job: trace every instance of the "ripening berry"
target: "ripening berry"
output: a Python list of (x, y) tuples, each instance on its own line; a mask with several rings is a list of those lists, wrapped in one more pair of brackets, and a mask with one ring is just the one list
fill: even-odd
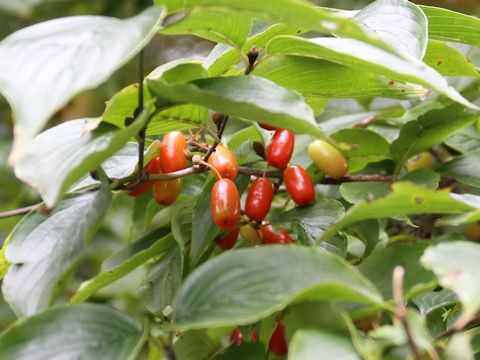
[(326, 174), (333, 178), (338, 179), (342, 178), (346, 174), (348, 170), (348, 165), (347, 161), (341, 152), (334, 147), (328, 143), (322, 140), (315, 140), (310, 143), (308, 147), (309, 154), (316, 166)]

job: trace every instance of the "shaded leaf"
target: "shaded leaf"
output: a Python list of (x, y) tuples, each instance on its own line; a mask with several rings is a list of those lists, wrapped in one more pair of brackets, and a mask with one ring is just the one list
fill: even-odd
[(406, 123), (401, 129), (399, 137), (391, 144), (390, 149), (392, 156), (397, 162), (399, 166), (403, 164), (409, 158), (426, 150), (440, 142), (453, 132), (465, 126), (470, 124), (477, 119), (477, 115), (466, 112), (463, 106), (458, 104), (454, 104), (442, 109), (431, 110), (424, 114), (417, 120)]
[(148, 119), (146, 115), (150, 106), (147, 107), (142, 115), (127, 128), (119, 130), (110, 126), (102, 126), (92, 131), (87, 131), (89, 122), (83, 119), (79, 119), (66, 122), (49, 129), (36, 137), (26, 152), (26, 156), (19, 160), (15, 167), (16, 176), (38, 190), (48, 207), (54, 207), (67, 189), (73, 184), (90, 171), (95, 169), (106, 160), (124, 147), (128, 140), (135, 136), (145, 124)]
[(472, 155), (464, 155), (462, 156), (458, 156), (447, 162), (442, 164), (441, 166), (436, 169), (438, 172), (450, 175), (454, 177), (458, 181), (465, 184), (470, 185), (477, 187), (480, 187), (480, 175), (478, 171), (480, 167), (480, 157)]
[(318, 359), (319, 354), (326, 359), (351, 360), (360, 360), (361, 358), (356, 352), (350, 340), (350, 339), (323, 330), (313, 329), (301, 329), (296, 332), (289, 346), (289, 359), (294, 360), (313, 360)]
[(426, 15), (428, 19), (428, 34), (431, 39), (446, 41), (460, 42), (471, 45), (480, 46), (480, 19), (475, 17), (441, 8), (429, 6), (420, 6), (420, 7)]
[(421, 263), (427, 268), (432, 270), (438, 278), (438, 282), (445, 288), (452, 290), (456, 293), (463, 305), (462, 313), (457, 323), (458, 325), (463, 324), (480, 309), (480, 297), (478, 292), (480, 288), (477, 265), (480, 260), (480, 245), (475, 243), (463, 241), (454, 241), (436, 245), (427, 249), (421, 259)]
[(182, 337), (174, 344), (174, 351), (177, 358), (183, 360), (202, 360), (207, 359), (220, 348), (220, 345), (215, 341), (204, 331), (195, 330), (182, 333)]
[(430, 313), (438, 309), (459, 302), (458, 298), (454, 292), (448, 289), (443, 289), (440, 291), (434, 291), (423, 293), (413, 298), (412, 301), (420, 310), (421, 314), (425, 315)]
[(373, 200), (362, 200), (348, 210), (345, 217), (339, 222), (333, 225), (323, 234), (322, 238), (327, 238), (346, 226), (355, 222), (367, 219), (426, 213), (440, 213), (451, 214), (460, 213), (472, 210), (472, 207), (452, 199), (448, 189), (442, 190), (435, 190), (422, 187), (406, 182), (398, 182), (391, 185), (392, 192), (386, 196)]
[(392, 283), (392, 279), (393, 271), (396, 266), (402, 266), (405, 270), (403, 289), (407, 300), (417, 291), (422, 290), (426, 287), (431, 287), (435, 280), (434, 274), (422, 267), (419, 260), (427, 247), (431, 245), (429, 242), (423, 241), (414, 244), (400, 243), (396, 243), (388, 247), (375, 252), (361, 263), (358, 268), (382, 293), (386, 300), (393, 298)]
[(128, 274), (139, 266), (142, 265), (152, 258), (165, 254), (174, 244), (172, 234), (165, 235), (168, 230), (161, 228), (147, 233), (143, 236), (127, 246), (118, 253), (106, 260), (102, 267), (102, 271), (95, 277), (83, 283), (70, 300), (71, 303), (75, 304), (83, 302), (89, 298), (92, 294)]
[(56, 358), (86, 358), (94, 360), (112, 360), (129, 359), (143, 342), (141, 327), (134, 321), (123, 313), (103, 305), (83, 304), (81, 305), (56, 308), (38, 314), (18, 322), (0, 336), (0, 351), (3, 360), (28, 360), (34, 358), (38, 360), (50, 360)]
[(480, 136), (475, 125), (465, 126), (454, 133), (450, 135), (445, 139), (445, 143), (452, 148), (462, 153), (471, 155), (475, 155), (480, 156)]
[(340, 299), (364, 302), (380, 302), (381, 298), (375, 288), (341, 259), (326, 252), (306, 247), (279, 245), (271, 245), (258, 248), (243, 249), (227, 252), (208, 261), (194, 270), (184, 283), (177, 296), (174, 306), (174, 326), (183, 329), (248, 324), (283, 308), (295, 299)]
[(48, 307), (51, 301), (52, 292), (58, 280), (74, 263), (85, 247), (85, 238), (91, 236), (96, 224), (106, 211), (110, 203), (111, 196), (108, 188), (103, 187), (98, 191), (72, 196), (62, 201), (56, 209), (48, 217), (35, 213), (29, 217), (27, 221), (21, 223), (12, 237), (5, 251), (6, 259), (12, 263), (3, 280), (2, 287), (3, 296), (18, 316), (30, 315)]
[(290, 36), (278, 36), (269, 42), (266, 49), (268, 54), (275, 54), (309, 56), (330, 61), (357, 69), (361, 71), (365, 71), (388, 77), (396, 81), (403, 81), (422, 85), (449, 97), (453, 100), (473, 109), (479, 109), (458, 93), (456, 89), (448, 85), (447, 81), (436, 71), (414, 57), (404, 58), (391, 53), (369, 44), (353, 39), (328, 37), (307, 39)]
[(309, 133), (318, 136), (323, 135), (315, 123), (312, 110), (297, 93), (287, 90), (264, 78), (253, 76), (236, 76), (232, 77), (224, 77), (196, 80), (187, 84), (170, 85), (161, 80), (146, 80), (152, 94), (163, 97), (175, 102), (192, 102), (212, 109), (221, 113), (244, 118), (253, 121), (260, 120), (267, 124)]
[(225, 352), (218, 356), (213, 359), (215, 360), (265, 360), (265, 349), (263, 344), (259, 343), (243, 343), (238, 346), (234, 346), (229, 348)]
[(252, 22), (251, 18), (230, 12), (226, 11), (220, 11), (200, 8), (193, 11), (180, 20), (161, 29), (159, 33), (166, 34), (192, 34), (209, 40), (216, 43), (224, 43), (230, 45), (233, 43), (240, 47), (242, 46), (249, 34), (251, 28)]
[(299, 92), (309, 99), (316, 98), (347, 98), (379, 96), (402, 99), (424, 96), (428, 92), (424, 87), (392, 81), (385, 77), (364, 71), (360, 72), (353, 68), (331, 62), (313, 58), (287, 55), (280, 55), (266, 58), (255, 69), (252, 74), (264, 77), (275, 82), (279, 85)]
[(33, 137), (39, 133), (53, 113), (64, 105), (72, 96), (85, 89), (92, 88), (102, 83), (117, 69), (129, 60), (149, 42), (165, 13), (161, 7), (150, 7), (142, 13), (132, 18), (124, 20), (99, 16), (79, 16), (55, 19), (30, 26), (11, 34), (0, 43), (0, 87), (14, 109), (15, 139), (13, 149), (9, 160), (12, 165), (23, 156)]

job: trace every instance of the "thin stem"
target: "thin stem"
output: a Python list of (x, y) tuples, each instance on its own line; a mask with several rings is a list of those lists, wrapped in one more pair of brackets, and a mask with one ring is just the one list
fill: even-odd
[(5, 218), (21, 215), (25, 214), (31, 211), (36, 209), (41, 203), (37, 203), (37, 204), (32, 205), (21, 208), (16, 209), (8, 211), (2, 212), (0, 212), (0, 219)]
[(249, 60), (247, 56), (239, 46), (229, 38), (224, 35), (221, 33), (211, 30), (209, 30), (209, 32), (223, 39), (237, 51), (241, 57), (243, 62), (244, 62), (246, 68), (250, 67), (249, 66)]
[(217, 176), (218, 179), (222, 179), (222, 177), (218, 170), (217, 171), (216, 167), (202, 160), (199, 160), (198, 163), (210, 168), (213, 172), (214, 171)]
[(477, 315), (468, 321), (462, 326), (459, 327), (455, 326), (452, 327), (435, 336), (435, 340), (437, 340), (451, 335), (457, 332), (462, 330), (467, 327), (476, 323), (480, 321), (480, 315)]
[[(217, 136), (219, 140), (220, 140), (222, 136), (224, 130), (226, 126), (226, 124), (228, 120), (228, 116), (225, 115), (219, 128), (218, 127)], [(206, 163), (213, 152), (217, 146), (220, 142), (220, 141), (215, 141), (212, 145), (209, 150), (205, 155), (203, 159)]]
[[(140, 116), (143, 111), (143, 74), (144, 70), (143, 65), (143, 57), (144, 51), (142, 50), (139, 54), (139, 78), (138, 85), (139, 83), (138, 100), (138, 107), (136, 113), (136, 117)], [(138, 150), (138, 170), (141, 175), (140, 178), (144, 177), (143, 176), (144, 170), (143, 171), (144, 165), (144, 152), (146, 132), (146, 126), (140, 130), (138, 135), (139, 139)]]
[(402, 324), (406, 335), (408, 344), (413, 353), (416, 360), (420, 360), (422, 359), (419, 351), (415, 343), (410, 329), (408, 323), (407, 318), (407, 314), (404, 302), (403, 295), (403, 280), (405, 269), (401, 266), (395, 266), (393, 273), (393, 278), (392, 282), (393, 288), (393, 297), (396, 305), (395, 310), (395, 314)]

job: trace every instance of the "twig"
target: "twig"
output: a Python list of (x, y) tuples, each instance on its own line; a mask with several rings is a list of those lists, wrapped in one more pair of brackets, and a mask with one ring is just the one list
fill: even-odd
[(16, 209), (8, 211), (2, 212), (0, 212), (0, 219), (5, 218), (21, 215), (25, 214), (31, 211), (36, 209), (41, 203), (37, 203), (37, 204), (32, 205), (21, 208)]
[(458, 327), (454, 326), (437, 335), (434, 339), (437, 340), (441, 338), (449, 336), (455, 333), (456, 332), (460, 331), (467, 327), (476, 323), (480, 321), (480, 315), (477, 315), (468, 321), (462, 326)]
[(368, 181), (377, 182), (389, 182), (393, 181), (393, 176), (373, 175), (360, 175), (352, 174), (350, 175), (346, 175), (339, 179), (335, 179), (327, 175), (326, 174), (321, 182), (323, 184), (340, 184), (346, 182), (370, 182)]
[[(143, 111), (143, 71), (144, 73), (143, 64), (143, 56), (144, 52), (142, 49), (139, 54), (139, 80), (138, 85), (139, 83), (138, 100), (138, 107), (135, 112), (136, 119)], [(138, 134), (139, 138), (138, 155), (138, 170), (140, 174), (144, 173), (143, 167), (144, 169), (144, 154), (146, 131), (146, 127), (143, 127)]]
[(421, 356), (419, 351), (415, 343), (410, 329), (408, 324), (407, 317), (406, 309), (404, 304), (403, 293), (403, 280), (405, 269), (401, 266), (395, 266), (393, 273), (393, 297), (396, 305), (395, 310), (395, 314), (402, 324), (407, 338), (408, 344), (413, 353), (416, 360), (421, 360)]
[[(221, 139), (223, 132), (226, 126), (226, 124), (228, 120), (228, 116), (226, 115), (224, 115), (224, 117), (218, 129), (217, 134), (218, 139)], [(203, 158), (203, 160), (207, 163), (210, 156), (215, 150), (216, 146), (220, 143), (217, 141), (215, 141), (210, 148)]]

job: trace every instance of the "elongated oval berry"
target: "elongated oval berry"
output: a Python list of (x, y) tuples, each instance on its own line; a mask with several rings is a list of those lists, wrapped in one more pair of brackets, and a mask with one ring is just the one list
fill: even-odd
[(277, 326), (271, 337), (269, 341), (269, 348), (271, 352), (277, 355), (285, 355), (288, 351), (288, 345), (286, 339), (285, 330), (283, 326), (279, 317), (275, 319), (277, 322)]
[(223, 229), (231, 229), (239, 221), (241, 206), (239, 193), (233, 181), (229, 179), (220, 179), (214, 184), (211, 195), (211, 209), (214, 222), (219, 227)]
[(186, 150), (186, 140), (184, 135), (179, 131), (175, 131), (165, 134), (161, 143), (160, 152), (161, 168), (164, 173), (168, 173), (184, 169), (186, 166), (186, 159), (184, 153), (185, 148)]
[(423, 168), (431, 170), (433, 166), (432, 156), (430, 152), (426, 151), (421, 153), (409, 160), (406, 166), (408, 172), (411, 172), (415, 170)]
[(239, 227), (235, 227), (226, 233), (219, 242), (218, 245), (221, 249), (226, 250), (233, 248), (233, 247), (237, 241), (240, 229)]
[(280, 228), (278, 234), (273, 231), (273, 229), (272, 225), (268, 225), (260, 228), (261, 236), (261, 240), (262, 244), (287, 244), (294, 243), (294, 240), (288, 235), (284, 229)]
[[(133, 197), (141, 195), (149, 190), (154, 186), (155, 182), (150, 181), (139, 185), (134, 189), (128, 193), (128, 195)], [(144, 168), (144, 170), (150, 174), (160, 174), (161, 172), (160, 159), (156, 157), (149, 161), (149, 162)], [(132, 184), (131, 182), (129, 185)]]
[[(235, 157), (233, 153), (229, 149), (225, 147), (220, 144), (218, 144), (214, 151), (209, 158), (208, 161), (211, 165), (215, 167), (222, 177), (223, 178), (228, 178), (234, 180), (237, 174), (238, 170), (238, 165)], [(216, 172), (212, 170), (212, 172), (218, 180), (218, 177)]]
[(277, 129), (267, 149), (266, 159), (269, 165), (276, 168), (281, 169), (285, 168), (290, 160), (293, 153), (294, 145), (294, 135), (292, 131), (285, 129)]
[(310, 177), (306, 171), (302, 167), (298, 165), (289, 166), (284, 172), (283, 176), (287, 191), (296, 204), (303, 206), (310, 204), (314, 200), (315, 196), (315, 192), (314, 185)]
[(260, 240), (260, 235), (261, 237), (259, 230), (255, 230), (250, 224), (246, 224), (240, 227), (240, 234), (242, 237), (244, 241), (252, 243), (252, 244)]
[(264, 177), (260, 177), (255, 180), (252, 184), (249, 190), (246, 201), (245, 206), (245, 212), (248, 217), (257, 221), (261, 222), (265, 217), (270, 209), (272, 200), (274, 195), (273, 186), (270, 180)]
[(232, 332), (230, 336), (230, 343), (232, 343), (238, 345), (242, 343), (243, 343), (243, 336), (239, 328), (237, 326)]
[(348, 171), (348, 163), (343, 154), (334, 147), (328, 143), (322, 140), (315, 140), (309, 144), (308, 149), (310, 156), (317, 167), (321, 170), (326, 174), (333, 178), (338, 179), (342, 178)]
[(258, 123), (260, 127), (261, 127), (266, 130), (273, 131), (273, 130), (277, 130), (278, 128), (268, 124), (262, 123)]
[(160, 181), (155, 182), (153, 191), (153, 195), (156, 202), (161, 205), (166, 206), (170, 205), (175, 202), (181, 191), (183, 183), (183, 178), (175, 178), (175, 179)]

